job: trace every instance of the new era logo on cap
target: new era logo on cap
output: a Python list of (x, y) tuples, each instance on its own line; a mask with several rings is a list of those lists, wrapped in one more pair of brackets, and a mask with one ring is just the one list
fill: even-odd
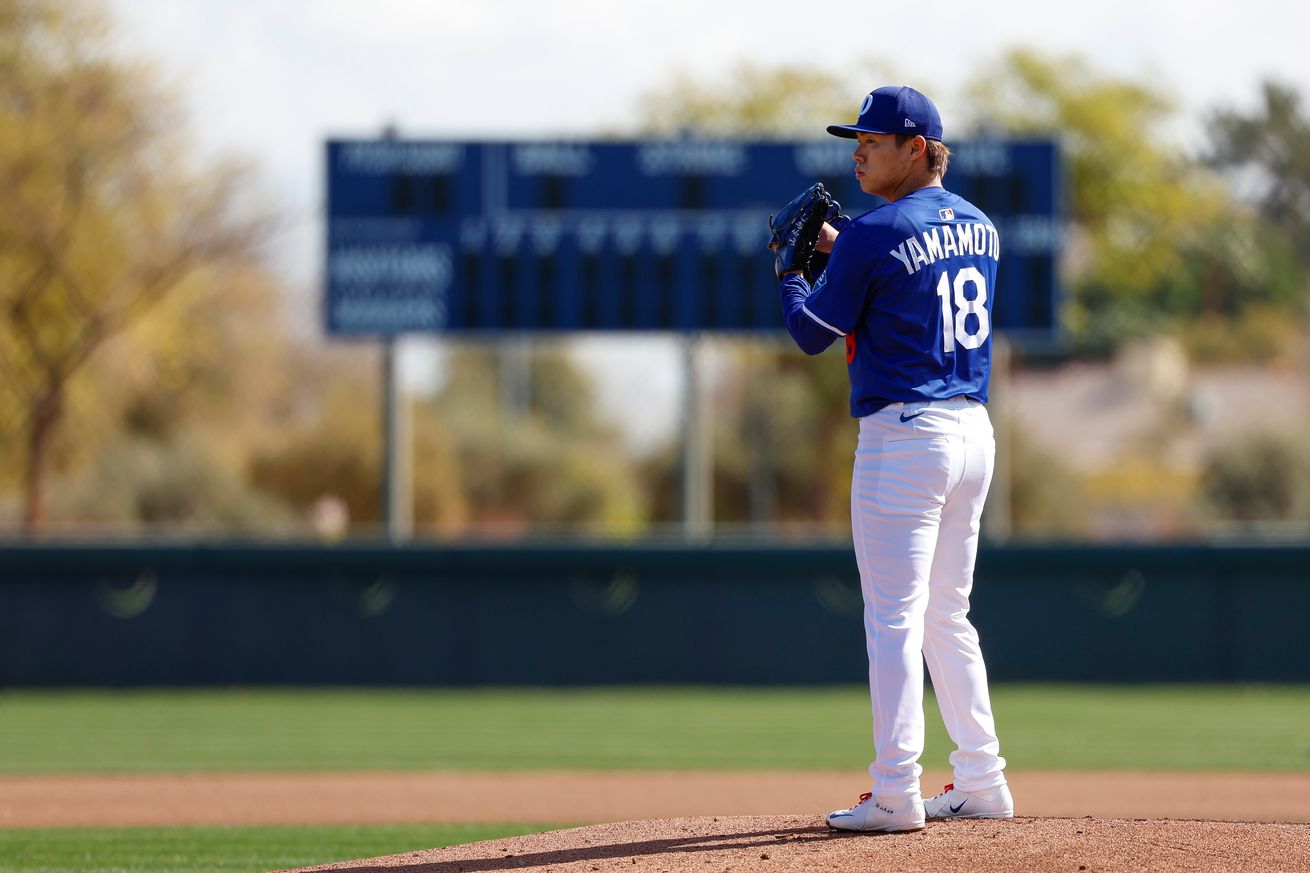
[(917, 126), (914, 121), (909, 118), (904, 118), (904, 127), (909, 128), (914, 128)]

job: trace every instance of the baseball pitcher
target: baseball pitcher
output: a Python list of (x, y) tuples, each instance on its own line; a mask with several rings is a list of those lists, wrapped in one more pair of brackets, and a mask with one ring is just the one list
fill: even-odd
[[(828, 126), (829, 134), (854, 140), (854, 172), (862, 191), (888, 201), (851, 221), (820, 185), (802, 193), (769, 222), (787, 329), (803, 352), (816, 355), (838, 339), (844, 340), (851, 388), (850, 411), (860, 424), (852, 481), (852, 528), (862, 587), (875, 751), (871, 790), (854, 805), (827, 815), (828, 826), (840, 830), (895, 832), (921, 829), (926, 818), (1009, 818), (1014, 812), (999, 748), (978, 635), (967, 617), (983, 506), (993, 472), (995, 441), (987, 410), (993, 300), (1001, 242), (984, 212), (942, 186), (950, 154), (937, 109), (927, 97), (910, 87), (878, 87), (863, 99), (855, 124)], [(955, 781), (934, 798), (923, 800), (919, 784), (924, 741), (923, 666), (926, 661), (950, 738)]]

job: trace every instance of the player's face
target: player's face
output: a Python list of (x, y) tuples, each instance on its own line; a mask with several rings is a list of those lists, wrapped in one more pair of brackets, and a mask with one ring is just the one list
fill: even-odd
[(892, 200), (896, 199), (896, 190), (913, 170), (912, 156), (915, 139), (910, 139), (902, 146), (898, 147), (895, 135), (885, 134), (860, 133), (852, 156), (856, 164), (854, 172), (862, 191)]

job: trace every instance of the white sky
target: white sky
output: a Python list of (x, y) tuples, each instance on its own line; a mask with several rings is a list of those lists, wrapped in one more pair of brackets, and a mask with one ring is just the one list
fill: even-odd
[[(1176, 96), (1193, 125), (1214, 105), (1254, 106), (1262, 78), (1275, 77), (1310, 94), (1310, 9), (1292, 0), (1038, 2), (1015, 0), (811, 4), (768, 0), (107, 0), (125, 47), (153, 58), (187, 101), (194, 135), (207, 147), (246, 154), (262, 166), (270, 196), (295, 222), (278, 253), (278, 266), (303, 293), (306, 319), (319, 319), (316, 298), (321, 255), (322, 141), (331, 136), (369, 136), (393, 122), (404, 136), (479, 137), (579, 135), (626, 131), (635, 123), (637, 99), (681, 72), (714, 78), (745, 60), (758, 65), (818, 63), (838, 71), (873, 60), (934, 96), (948, 123), (970, 73), (1011, 46), (1039, 47), (1057, 54), (1077, 52), (1105, 72), (1154, 80)], [(589, 342), (587, 358), (610, 375), (603, 397), (622, 413), (664, 408), (676, 400), (679, 379), (672, 342), (623, 343), (640, 351), (617, 354), (612, 341)], [(863, 92), (884, 82), (868, 82), (852, 91), (852, 115)]]

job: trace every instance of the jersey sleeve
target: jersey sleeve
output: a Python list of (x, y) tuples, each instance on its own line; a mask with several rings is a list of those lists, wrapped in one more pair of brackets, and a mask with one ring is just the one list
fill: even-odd
[(799, 347), (808, 354), (818, 354), (838, 338), (843, 337), (854, 330), (866, 306), (873, 266), (869, 257), (870, 249), (867, 230), (853, 222), (837, 238), (826, 268), (811, 287), (798, 275), (789, 276), (782, 285), (784, 316), (789, 332)]
[(782, 304), (784, 319), (789, 332), (799, 348), (807, 354), (812, 355), (818, 354), (828, 347), (841, 333), (833, 331), (830, 326), (820, 324), (807, 315), (806, 301), (812, 292), (810, 286), (800, 274), (792, 274), (785, 279), (782, 285)]

